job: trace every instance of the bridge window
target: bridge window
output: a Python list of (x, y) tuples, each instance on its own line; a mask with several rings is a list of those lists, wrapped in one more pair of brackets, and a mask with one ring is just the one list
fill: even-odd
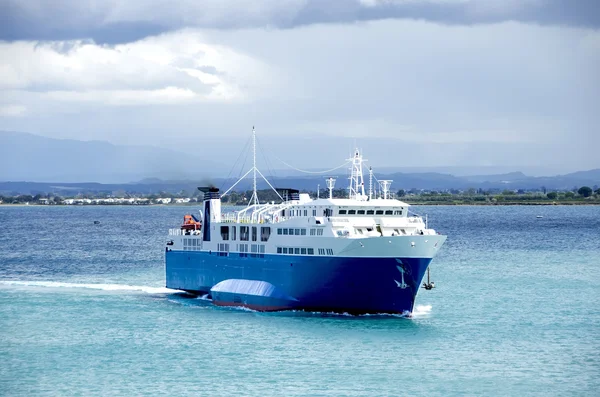
[(373, 215), (374, 214), (374, 210), (367, 210), (367, 215)]
[(306, 229), (303, 228), (299, 230), (301, 230), (301, 235), (306, 235)]
[(391, 210), (386, 210), (385, 213), (385, 215), (393, 215), (393, 211)]
[(357, 213), (359, 215), (363, 215), (365, 214), (365, 210), (358, 210)]
[(327, 249), (327, 254), (329, 255), (333, 255), (333, 249)]
[(356, 210), (349, 210), (348, 213), (350, 215), (354, 215), (356, 214)]
[(339, 215), (344, 215), (348, 212), (346, 210), (339, 210)]
[(318, 249), (318, 254), (321, 255), (325, 255), (325, 249), (321, 248)]
[(222, 240), (229, 240), (229, 226), (221, 226), (220, 229)]
[(312, 236), (316, 235), (316, 229), (310, 229), (310, 235)]
[(382, 210), (377, 210), (376, 213), (376, 215), (383, 215), (384, 211)]
[(394, 213), (394, 215), (402, 215), (403, 211), (401, 210), (395, 210)]

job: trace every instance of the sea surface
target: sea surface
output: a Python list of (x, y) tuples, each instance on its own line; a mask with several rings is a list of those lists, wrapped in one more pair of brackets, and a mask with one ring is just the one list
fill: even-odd
[(450, 237), (430, 267), (435, 290), (420, 290), (414, 317), (337, 315), (329, 313), (259, 313), (246, 310), (215, 308), (203, 299), (191, 299), (164, 288), (164, 250), (168, 228), (179, 226), (184, 214), (197, 207), (0, 206), (0, 396), (192, 396), (441, 396), (464, 395), (507, 396), (600, 396), (600, 206), (508, 206), (481, 207), (458, 206), (412, 207), (415, 212), (428, 215), (430, 225)]

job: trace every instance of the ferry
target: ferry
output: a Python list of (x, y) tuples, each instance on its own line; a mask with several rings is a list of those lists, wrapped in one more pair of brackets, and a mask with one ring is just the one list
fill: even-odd
[(170, 230), (165, 255), (166, 287), (206, 297), (219, 306), (238, 306), (260, 311), (294, 310), (356, 314), (399, 314), (410, 317), (422, 281), (430, 263), (448, 238), (427, 226), (427, 219), (409, 212), (410, 205), (392, 197), (389, 191), (390, 181), (379, 181), (380, 190), (373, 189), (373, 172), (369, 169), (369, 190), (365, 192), (362, 155), (357, 148), (347, 163), (351, 166), (348, 198), (333, 198), (335, 178), (328, 178), (329, 198), (313, 198), (295, 189), (275, 189), (282, 200), (278, 202), (259, 202), (256, 187), (257, 174), (262, 175), (256, 167), (256, 138), (253, 130), (254, 165), (241, 179), (253, 172), (254, 180), (253, 194), (248, 206), (238, 211), (223, 212), (220, 198), (229, 193), (233, 187), (222, 193), (215, 187), (198, 187), (205, 194), (198, 218), (187, 215), (182, 226)]

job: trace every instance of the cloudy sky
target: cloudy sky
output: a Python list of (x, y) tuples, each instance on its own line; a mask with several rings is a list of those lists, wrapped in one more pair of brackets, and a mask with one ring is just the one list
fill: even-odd
[(325, 168), (340, 164), (354, 144), (363, 148), (372, 166), (543, 166), (566, 172), (600, 167), (600, 0), (281, 0), (184, 0), (175, 2), (171, 0), (0, 0), (0, 130), (23, 131), (51, 137), (109, 141), (116, 144), (141, 144), (174, 148), (227, 164), (236, 160), (255, 124), (261, 145), (275, 168), (280, 158), (298, 167)]

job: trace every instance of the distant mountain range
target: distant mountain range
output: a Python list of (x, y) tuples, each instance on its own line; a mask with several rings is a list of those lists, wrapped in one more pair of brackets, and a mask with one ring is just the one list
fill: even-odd
[[(157, 193), (161, 191), (176, 193), (183, 191), (194, 194), (197, 186), (207, 185), (208, 177), (225, 173), (229, 167), (173, 150), (146, 146), (123, 146), (97, 141), (62, 140), (42, 137), (26, 133), (0, 132), (0, 194), (21, 194), (54, 193), (64, 195), (81, 193), (114, 192), (125, 192), (141, 194)], [(487, 175), (473, 175), (459, 176), (437, 172), (396, 172), (386, 167), (386, 173), (375, 173), (376, 179), (393, 179), (392, 190), (405, 189), (445, 190), (450, 189), (538, 189), (542, 187), (551, 190), (571, 189), (575, 187), (600, 185), (600, 169), (589, 170), (548, 177), (535, 177), (516, 172)], [(283, 176), (279, 173), (279, 177), (269, 179), (275, 187), (287, 187), (314, 191), (318, 186), (325, 188), (324, 176)], [(236, 180), (210, 177), (211, 184), (227, 189)], [(251, 190), (251, 181), (239, 183), (237, 190)], [(347, 180), (340, 176), (336, 188), (346, 188)], [(259, 179), (259, 188), (267, 188), (266, 183)], [(203, 169), (206, 175), (199, 174)]]
[(208, 177), (209, 171), (229, 169), (224, 165), (201, 159), (191, 154), (185, 154), (169, 149), (135, 145), (116, 145), (101, 141), (82, 141), (66, 139), (54, 139), (26, 133), (1, 131), (0, 136), (0, 181), (25, 181), (48, 182), (52, 181), (73, 182), (90, 181), (108, 183), (126, 183), (150, 177), (170, 179), (197, 178), (204, 171)]

